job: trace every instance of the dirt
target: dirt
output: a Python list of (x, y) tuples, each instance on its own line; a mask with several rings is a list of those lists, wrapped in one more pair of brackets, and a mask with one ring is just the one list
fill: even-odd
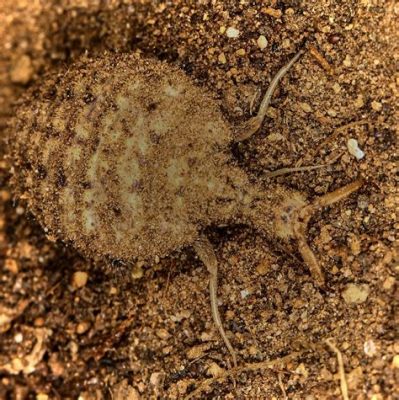
[[(0, 399), (179, 399), (190, 394), (208, 378), (222, 377), (202, 388), (199, 398), (224, 399), (342, 399), (342, 372), (335, 349), (326, 343), (327, 338), (341, 353), (350, 399), (399, 399), (398, 285), (397, 238), (397, 162), (396, 143), (398, 119), (398, 5), (393, 1), (330, 2), (274, 1), (86, 1), (0, 0), (0, 127), (1, 131), (0, 198)], [(269, 368), (245, 369), (232, 378), (226, 376), (228, 354), (213, 324), (209, 307), (208, 274), (190, 248), (160, 260), (154, 265), (112, 263), (82, 258), (76, 251), (47, 237), (32, 216), (14, 197), (10, 179), (12, 166), (6, 156), (7, 121), (13, 114), (13, 103), (48, 70), (63, 68), (86, 53), (89, 57), (108, 52), (137, 52), (170, 62), (185, 71), (198, 85), (213, 92), (230, 124), (237, 125), (248, 119), (275, 72), (302, 46), (308, 50), (280, 85), (260, 133), (232, 149), (238, 162), (254, 180), (262, 180), (265, 185), (278, 183), (306, 194), (310, 200), (363, 176), (365, 185), (345, 200), (321, 211), (312, 219), (307, 237), (326, 274), (326, 286), (318, 289), (294, 245), (266, 238), (248, 226), (211, 227), (207, 232), (219, 258), (219, 305), (231, 340), (237, 350), (239, 366), (289, 357)], [(325, 168), (270, 177), (265, 172), (287, 167), (328, 164)], [(356, 139), (365, 157), (358, 159), (348, 152), (347, 140)]]

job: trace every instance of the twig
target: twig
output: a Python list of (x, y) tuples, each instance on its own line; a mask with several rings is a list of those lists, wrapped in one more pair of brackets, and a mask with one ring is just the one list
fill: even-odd
[(276, 177), (287, 174), (296, 172), (307, 171), (318, 169), (329, 166), (331, 164), (324, 164), (320, 165), (307, 166), (299, 167), (287, 167), (279, 169), (274, 171), (268, 172), (265, 173), (265, 177)]
[(163, 300), (165, 299), (168, 293), (170, 281), (171, 274), (171, 270), (169, 269), (167, 277), (167, 281), (165, 286), (165, 290), (164, 288), (161, 298)]
[(285, 388), (283, 384), (281, 376), (283, 374), (279, 373), (278, 374), (278, 380), (280, 389), (281, 389), (284, 400), (288, 400), (288, 399)]
[(325, 58), (313, 45), (309, 45), (308, 48), (308, 49), (310, 53), (322, 67), (324, 69), (331, 75), (335, 74), (334, 73), (334, 70)]
[(326, 144), (334, 139), (342, 133), (346, 131), (346, 130), (356, 126), (363, 125), (368, 125), (371, 123), (367, 120), (358, 120), (360, 121), (355, 121), (342, 126), (335, 129), (334, 132), (321, 143), (317, 146), (314, 152), (314, 155), (318, 154), (319, 152)]
[(285, 167), (274, 171), (268, 172), (265, 173), (265, 177), (268, 178), (275, 177), (291, 173), (307, 171), (324, 168), (333, 165), (343, 154), (344, 153), (339, 153), (329, 160), (327, 163), (323, 164), (307, 166), (301, 166), (302, 159), (298, 162), (296, 167)]
[(336, 353), (339, 369), (340, 383), (342, 396), (344, 400), (349, 400), (348, 389), (348, 387), (346, 379), (342, 354), (338, 348), (331, 342), (331, 339), (326, 339), (325, 342), (332, 351)]
[(185, 400), (189, 400), (200, 393), (205, 390), (213, 383), (220, 380), (224, 380), (229, 377), (236, 374), (247, 371), (252, 371), (263, 370), (268, 368), (272, 368), (279, 364), (282, 364), (297, 358), (309, 350), (308, 349), (301, 351), (292, 353), (284, 357), (277, 359), (269, 361), (247, 364), (239, 367), (233, 368), (222, 373), (218, 377), (212, 378), (207, 379), (200, 384), (200, 386), (187, 396), (186, 395)]
[(249, 107), (249, 111), (250, 115), (253, 115), (255, 107), (255, 102), (257, 99), (261, 91), (260, 92), (260, 88), (257, 88), (251, 99)]

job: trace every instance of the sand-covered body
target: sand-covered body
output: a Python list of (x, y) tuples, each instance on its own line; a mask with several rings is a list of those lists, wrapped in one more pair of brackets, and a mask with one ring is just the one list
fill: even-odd
[(48, 77), (42, 86), (33, 88), (19, 107), (14, 127), (14, 152), (16, 176), (32, 211), (45, 228), (57, 237), (71, 242), (85, 254), (104, 256), (128, 260), (139, 257), (144, 259), (162, 256), (195, 240), (201, 227), (232, 218), (237, 212), (237, 198), (243, 195), (232, 181), (246, 183), (246, 176), (231, 164), (228, 148), (231, 139), (230, 126), (224, 121), (215, 101), (204, 90), (199, 88), (181, 71), (158, 61), (144, 60), (132, 55), (112, 56), (83, 61), (64, 73)]

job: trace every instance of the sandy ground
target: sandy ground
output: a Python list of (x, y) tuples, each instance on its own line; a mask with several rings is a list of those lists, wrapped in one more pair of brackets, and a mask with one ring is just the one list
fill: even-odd
[[(398, 28), (399, 8), (395, 1), (281, 1), (218, 0), (176, 1), (1, 0), (0, 7), (0, 255), (0, 399), (181, 399), (200, 387), (198, 398), (221, 399), (341, 399), (343, 377), (336, 351), (325, 342), (329, 338), (341, 356), (350, 399), (399, 399), (398, 267), (395, 243), (397, 232), (397, 183), (398, 69)], [(332, 191), (362, 175), (366, 183), (360, 190), (342, 202), (320, 212), (313, 219), (307, 236), (326, 273), (327, 285), (322, 290), (315, 285), (295, 246), (265, 238), (246, 225), (208, 229), (220, 262), (220, 307), (229, 335), (238, 352), (241, 370), (233, 379), (226, 376), (228, 354), (213, 325), (208, 303), (208, 274), (190, 249), (172, 255), (155, 265), (121, 265), (85, 260), (65, 244), (51, 242), (21, 203), (13, 201), (5, 139), (13, 102), (31, 85), (40, 80), (46, 70), (67, 65), (85, 53), (92, 57), (106, 51), (117, 52), (139, 51), (179, 66), (201, 86), (212, 90), (231, 125), (248, 119), (252, 102), (259, 103), (259, 89), (264, 90), (273, 75), (299, 47), (306, 45), (308, 51), (283, 81), (274, 98), (266, 123), (258, 135), (232, 150), (242, 166), (254, 180), (263, 180), (265, 185), (277, 182), (303, 192), (310, 198)], [(329, 163), (328, 168), (265, 179), (263, 172), (285, 167)], [(349, 138), (356, 138), (365, 156), (359, 161), (348, 152), (346, 144)], [(238, 38), (228, 38), (229, 27), (238, 29)], [(266, 362), (286, 358), (266, 368)], [(221, 378), (204, 384), (206, 379)]]

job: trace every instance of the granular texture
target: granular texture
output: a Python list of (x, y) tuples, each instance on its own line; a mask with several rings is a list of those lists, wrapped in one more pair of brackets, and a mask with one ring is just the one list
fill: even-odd
[(87, 255), (106, 255), (126, 260), (137, 257), (148, 258), (163, 255), (193, 241), (201, 227), (217, 220), (231, 218), (235, 208), (235, 191), (230, 179), (232, 170), (228, 169), (226, 148), (231, 139), (230, 130), (210, 95), (195, 86), (183, 72), (164, 63), (135, 56), (111, 54), (102, 58), (82, 61), (74, 65), (64, 74), (50, 75), (38, 86), (29, 91), (18, 111), (14, 127), (16, 172), (32, 210), (43, 226), (56, 236), (70, 241)]

